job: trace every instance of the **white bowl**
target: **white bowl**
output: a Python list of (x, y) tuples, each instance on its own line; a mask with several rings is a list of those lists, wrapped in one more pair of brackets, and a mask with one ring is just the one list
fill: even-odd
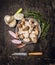
[[(38, 36), (38, 40), (41, 34), (41, 30), (40, 23), (36, 21), (38, 20), (34, 19), (33, 20), (38, 23), (39, 32)], [(34, 43), (32, 42), (28, 42), (21, 40), (23, 42), (27, 44)], [(31, 18), (26, 18), (24, 19), (29, 20)], [(18, 23), (20, 23), (22, 21), (20, 20)], [(18, 30), (16, 26), (16, 32)]]

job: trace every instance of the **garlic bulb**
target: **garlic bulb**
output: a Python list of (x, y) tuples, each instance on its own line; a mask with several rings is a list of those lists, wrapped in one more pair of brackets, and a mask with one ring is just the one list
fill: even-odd
[(16, 21), (13, 16), (6, 15), (4, 18), (5, 23), (10, 27), (14, 27), (16, 25)]
[(15, 27), (16, 23), (16, 20), (13, 20), (9, 25), (8, 23), (9, 27)]
[(5, 23), (8, 24), (10, 19), (10, 16), (8, 15), (7, 14), (4, 18)]
[(14, 18), (17, 20), (22, 20), (20, 19), (24, 18), (24, 14), (20, 13), (16, 14), (15, 13)]

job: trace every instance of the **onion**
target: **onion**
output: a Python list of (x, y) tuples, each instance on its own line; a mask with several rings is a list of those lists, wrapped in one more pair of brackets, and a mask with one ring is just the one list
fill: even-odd
[(21, 44), (21, 41), (19, 40), (14, 39), (13, 38), (12, 43), (17, 44)]
[(8, 31), (11, 36), (15, 38), (16, 38), (16, 36), (14, 32), (9, 30), (10, 31)]

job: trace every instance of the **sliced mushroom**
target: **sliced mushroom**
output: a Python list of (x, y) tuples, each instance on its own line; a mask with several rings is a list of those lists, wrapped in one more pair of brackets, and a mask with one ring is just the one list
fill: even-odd
[(33, 18), (30, 18), (29, 21), (30, 24), (34, 24), (34, 22)]
[(29, 36), (29, 32), (28, 31), (24, 31), (24, 34), (23, 34), (25, 38), (28, 38)]
[(37, 36), (33, 33), (31, 33), (30, 36), (30, 38), (36, 37)]
[(32, 37), (31, 39), (33, 43), (36, 43), (37, 41), (37, 37)]
[(34, 25), (38, 25), (38, 23), (36, 22), (34, 22)]
[(25, 26), (29, 26), (30, 28), (30, 23), (27, 21), (25, 21)]
[(34, 30), (35, 30), (35, 34), (38, 35), (39, 31), (38, 26), (36, 26)]
[(31, 26), (29, 29), (29, 33), (31, 33), (33, 29)]
[(25, 32), (21, 30), (20, 31), (19, 29), (18, 34), (23, 34)]
[(30, 39), (28, 38), (24, 38), (23, 41), (28, 42), (30, 42)]
[(28, 31), (30, 27), (28, 26), (27, 26), (22, 30), (27, 31)]
[(24, 35), (22, 33), (19, 37), (20, 39), (24, 39)]
[(37, 29), (36, 31), (35, 29), (35, 34), (38, 35), (39, 34)]
[(18, 28), (22, 28), (22, 26), (19, 22), (17, 25)]

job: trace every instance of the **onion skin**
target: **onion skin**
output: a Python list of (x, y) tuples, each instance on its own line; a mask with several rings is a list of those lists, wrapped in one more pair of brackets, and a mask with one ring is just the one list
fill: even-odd
[(8, 31), (11, 36), (15, 38), (16, 38), (16, 34), (12, 31), (8, 30), (10, 31)]
[(14, 39), (13, 38), (12, 43), (17, 44), (21, 44), (21, 41), (19, 40)]

